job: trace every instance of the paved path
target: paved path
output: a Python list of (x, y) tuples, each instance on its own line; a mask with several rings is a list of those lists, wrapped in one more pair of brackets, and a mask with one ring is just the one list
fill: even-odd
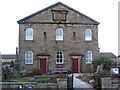
[(74, 90), (84, 90), (88, 89), (91, 90), (95, 90), (91, 85), (85, 82), (84, 82), (81, 80), (75, 77), (79, 76), (79, 74), (74, 74), (73, 77), (73, 86)]

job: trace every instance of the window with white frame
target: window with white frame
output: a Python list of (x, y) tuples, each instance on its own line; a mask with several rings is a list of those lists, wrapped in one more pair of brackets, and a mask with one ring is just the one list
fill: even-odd
[(92, 30), (90, 29), (86, 29), (85, 32), (85, 41), (91, 41), (92, 39)]
[(63, 56), (63, 52), (62, 51), (58, 51), (57, 53), (56, 51), (56, 64), (63, 64), (64, 61), (63, 58), (64, 60)]
[(57, 28), (56, 31), (56, 40), (58, 41), (62, 41), (63, 39), (63, 29), (61, 28)]
[(25, 38), (26, 36), (25, 40), (33, 40), (33, 28), (27, 28), (26, 31), (26, 35)]
[(25, 54), (25, 64), (33, 64), (33, 53), (30, 49), (29, 51), (26, 51)]
[(88, 50), (87, 52), (86, 50), (85, 57), (86, 63), (91, 63), (92, 59), (92, 52)]

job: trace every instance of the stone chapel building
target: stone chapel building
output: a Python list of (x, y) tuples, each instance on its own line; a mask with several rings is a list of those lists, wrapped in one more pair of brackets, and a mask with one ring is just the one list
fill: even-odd
[(91, 61), (99, 55), (98, 36), (98, 28), (99, 22), (98, 22), (91, 18), (72, 8), (60, 2), (57, 3), (52, 5), (39, 11), (28, 16), (18, 21), (19, 27), (19, 55), (18, 57), (20, 65), (21, 68), (27, 71), (30, 71), (33, 67), (37, 67), (40, 68), (42, 74), (45, 74), (51, 72), (61, 72), (59, 71), (66, 72), (68, 71), (76, 73), (85, 72), (92, 72), (92, 65)]

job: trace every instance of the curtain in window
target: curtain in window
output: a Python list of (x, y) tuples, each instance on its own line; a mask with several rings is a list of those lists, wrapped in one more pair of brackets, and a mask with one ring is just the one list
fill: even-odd
[(33, 40), (33, 29), (31, 28), (27, 28), (26, 31), (26, 40)]
[(31, 51), (26, 51), (25, 54), (25, 64), (33, 64), (33, 52)]

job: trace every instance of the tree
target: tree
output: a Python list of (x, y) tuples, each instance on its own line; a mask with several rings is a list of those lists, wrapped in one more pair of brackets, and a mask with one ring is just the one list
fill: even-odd
[[(104, 57), (101, 57), (94, 59), (92, 62), (94, 69), (96, 69), (96, 72), (93, 74), (94, 82), (95, 89), (96, 87), (97, 89), (98, 90), (100, 89), (101, 90), (101, 82), (102, 84), (101, 79), (101, 77), (109, 77), (110, 76), (110, 72), (111, 66), (112, 68), (115, 64), (115, 62), (109, 58)], [(100, 67), (99, 66), (101, 66), (102, 65), (102, 67), (103, 68), (99, 70), (101, 71), (97, 72), (98, 66), (99, 68), (102, 68)]]
[(114, 67), (115, 63), (115, 62), (109, 58), (105, 57), (100, 57), (95, 59), (92, 61), (92, 63), (94, 68), (96, 69), (98, 65), (101, 66), (102, 65), (103, 66), (103, 70), (110, 70), (113, 65)]

